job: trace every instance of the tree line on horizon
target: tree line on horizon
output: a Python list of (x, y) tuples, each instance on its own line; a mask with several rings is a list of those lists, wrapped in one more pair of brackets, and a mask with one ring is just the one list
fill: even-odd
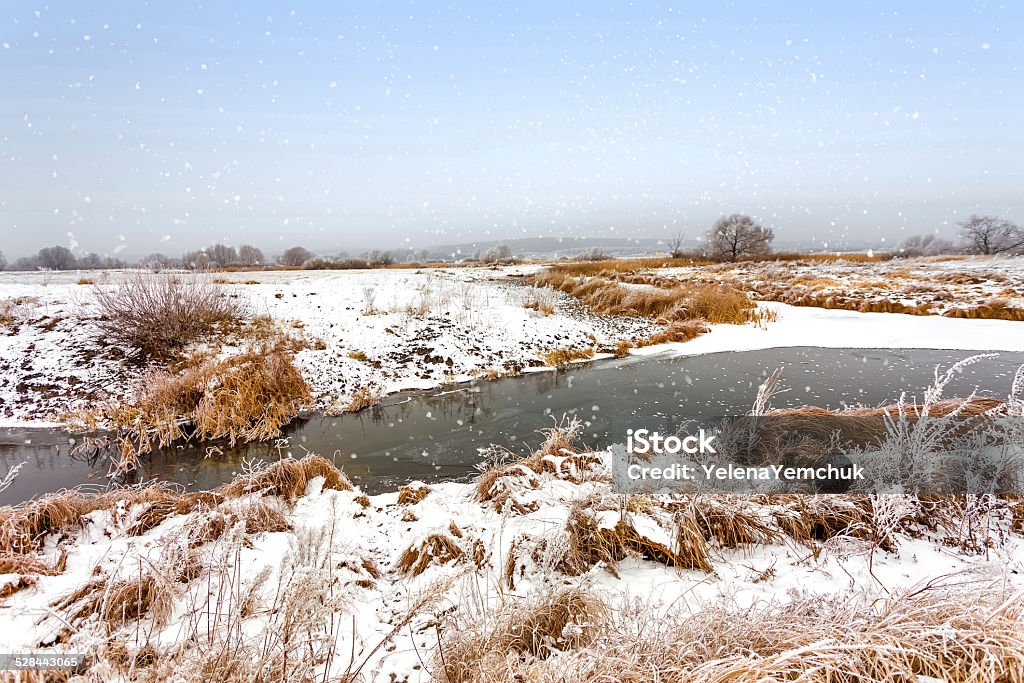
[[(133, 263), (114, 257), (88, 253), (78, 256), (68, 247), (58, 245), (41, 249), (34, 256), (22, 257), (9, 264), (0, 250), (0, 270), (26, 271), (41, 270), (96, 270), (129, 268), (206, 270), (233, 267), (248, 268), (274, 265), (290, 268), (325, 269), (366, 268), (389, 266), (399, 261), (390, 251), (372, 250), (355, 259), (344, 255), (334, 258), (321, 257), (300, 245), (289, 248), (271, 262), (259, 248), (244, 243), (237, 248), (223, 244), (214, 244), (203, 249), (186, 252), (180, 257), (170, 257), (160, 253), (153, 253)], [(931, 234), (908, 236), (891, 256), (911, 257), (947, 254), (1024, 255), (1024, 229), (1008, 220), (992, 216), (973, 215), (959, 223), (960, 243)], [(683, 247), (684, 237), (680, 232), (668, 241), (668, 253), (673, 258), (706, 258), (728, 262), (770, 254), (775, 230), (763, 226), (748, 215), (737, 213), (719, 218), (707, 233), (702, 248), (688, 250)], [(490, 264), (515, 262), (515, 258), (508, 244), (499, 244), (464, 260)], [(612, 257), (597, 246), (576, 256), (580, 260), (604, 260)], [(427, 261), (427, 250), (422, 250), (410, 258), (420, 257), (419, 262)]]

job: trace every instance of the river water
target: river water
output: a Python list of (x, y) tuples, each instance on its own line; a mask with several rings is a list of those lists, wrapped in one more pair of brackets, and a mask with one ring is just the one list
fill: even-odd
[[(543, 372), (425, 392), (394, 394), (376, 408), (336, 417), (315, 416), (292, 423), (282, 441), (229, 447), (224, 444), (176, 447), (145, 456), (137, 477), (173, 481), (189, 489), (209, 489), (233, 478), (247, 459), (273, 460), (315, 452), (331, 459), (368, 493), (392, 489), (411, 480), (433, 481), (469, 478), (483, 459), (480, 449), (494, 443), (524, 455), (544, 439), (537, 431), (570, 414), (585, 422), (584, 443), (597, 448), (624, 441), (627, 428), (672, 431), (685, 419), (746, 414), (764, 377), (779, 367), (786, 391), (773, 398), (773, 407), (816, 405), (833, 409), (855, 404), (875, 405), (896, 400), (902, 392), (920, 397), (933, 378), (936, 366), (946, 367), (973, 354), (964, 351), (789, 348), (683, 357), (667, 354), (598, 361), (563, 372)], [(107, 488), (111, 454), (102, 452), (89, 457), (73, 451), (81, 437), (58, 430), (0, 429), (0, 466), (4, 471), (19, 463), (25, 463), (11, 487), (0, 493), (0, 504), (10, 504), (70, 486)], [(962, 396), (976, 389), (985, 394), (1005, 398), (1024, 353), (1003, 353), (968, 366), (948, 387), (946, 396)]]

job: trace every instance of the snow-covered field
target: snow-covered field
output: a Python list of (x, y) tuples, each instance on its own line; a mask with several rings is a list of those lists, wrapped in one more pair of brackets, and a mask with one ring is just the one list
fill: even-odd
[[(166, 509), (157, 525), (129, 531), (161, 504), (138, 499), (89, 512), (62, 533), (47, 536), (35, 560), (65, 569), (34, 574), (10, 569), (0, 579), (0, 590), (12, 593), (0, 607), (0, 650), (8, 652), (88, 652), (93, 680), (204, 680), (226, 655), (237, 677), (220, 674), (216, 680), (256, 680), (251, 670), (285, 666), (288, 680), (342, 680), (355, 669), (363, 681), (443, 681), (445, 650), (470, 637), (460, 631), (468, 625), (487, 638), (502, 628), (495, 615), (540, 605), (558, 590), (574, 590), (613, 609), (628, 629), (700, 615), (704, 610), (733, 610), (741, 621), (755, 610), (800, 601), (820, 606), (837, 599), (882, 614), (906, 595), (964, 591), (962, 611), (1000, 620), (1020, 609), (1019, 596), (997, 608), (982, 607), (1024, 588), (1024, 538), (1009, 530), (1010, 520), (995, 509), (984, 517), (984, 552), (966, 551), (955, 529), (915, 521), (914, 501), (899, 511), (897, 529), (883, 549), (852, 527), (832, 530), (817, 540), (790, 536), (784, 520), (821, 520), (859, 508), (844, 497), (704, 497), (701, 508), (690, 508), (690, 498), (635, 498), (623, 510), (624, 498), (612, 495), (602, 454), (575, 456), (563, 453), (545, 456), (548, 468), (514, 467), (492, 483), (484, 501), (471, 484), (442, 484), (366, 498), (357, 490), (324, 489), (324, 476), (313, 476), (296, 500), (250, 493), (180, 515)], [(678, 539), (680, 519), (702, 524), (715, 511), (748, 519), (755, 536), (735, 545), (725, 540), (729, 532), (714, 532), (696, 545)], [(595, 532), (639, 540), (627, 557), (602, 560), (581, 548)], [(598, 627), (571, 613), (540, 650), (544, 656), (572, 658), (571, 630)], [(528, 654), (496, 637), (487, 655), (514, 681), (513, 670), (531, 666)], [(733, 665), (759, 660), (780, 634), (767, 632), (757, 642), (762, 654), (735, 652)], [(678, 544), (694, 566), (667, 566), (656, 553)], [(962, 623), (934, 624), (952, 652)], [(829, 645), (855, 649), (889, 636), (882, 630), (861, 641)], [(257, 522), (264, 505), (280, 514), (276, 527)], [(777, 654), (792, 663), (817, 650)], [(592, 658), (605, 654), (597, 647), (578, 654)], [(589, 680), (566, 669), (567, 680)], [(719, 635), (707, 631), (701, 636), (711, 644)], [(789, 636), (799, 641), (802, 621)]]
[[(502, 376), (543, 364), (543, 355), (559, 347), (588, 348), (646, 336), (658, 327), (641, 319), (592, 317), (553, 292), (539, 294), (559, 303), (553, 315), (525, 307), (537, 294), (507, 278), (511, 270), (455, 269), (443, 270), (300, 271), (227, 273), (210, 277), (244, 301), (253, 316), (269, 315), (284, 329), (311, 342), (295, 361), (312, 388), (321, 410), (346, 405), (354, 392), (366, 386), (384, 394), (408, 388), (429, 388), (482, 376)], [(127, 351), (106, 343), (92, 329), (94, 286), (113, 287), (123, 273), (76, 272), (72, 273), (0, 273), (0, 302), (9, 301), (10, 322), (0, 328), (0, 386), (0, 424), (42, 424), (57, 420), (62, 413), (101, 400), (130, 398), (142, 374), (142, 368), (121, 363)]]
[[(297, 366), (312, 387), (320, 409), (342, 409), (361, 388), (384, 394), (408, 388), (430, 388), (474, 378), (501, 376), (544, 366), (544, 355), (560, 347), (611, 349), (620, 340), (639, 340), (660, 328), (652, 320), (592, 315), (566, 294), (533, 290), (511, 279), (536, 267), (509, 267), (498, 269), (460, 269), (341, 271), (276, 271), (215, 274), (215, 281), (245, 301), (252, 314), (270, 316), (280, 327), (311, 342), (296, 358)], [(123, 273), (76, 272), (72, 273), (0, 273), (0, 296), (8, 320), (0, 337), (0, 424), (43, 424), (59, 420), (62, 413), (99, 401), (131, 399), (144, 369), (123, 362), (127, 350), (106, 343), (93, 331), (93, 286), (112, 287)], [(1024, 337), (1017, 321), (969, 320), (836, 310), (762, 302), (779, 313), (779, 321), (762, 326), (715, 325), (710, 334), (669, 348), (687, 354), (793, 346), (1024, 350)], [(1000, 277), (1002, 290), (1024, 291), (1020, 260), (912, 262), (916, 279), (936, 280), (938, 272), (960, 274), (946, 279), (963, 280), (963, 273), (985, 273), (986, 282)], [(814, 272), (822, 278), (845, 278), (847, 269), (891, 279), (897, 266), (886, 262), (863, 264), (815, 263)], [(941, 285), (968, 304), (992, 293), (993, 284)], [(657, 274), (689, 279), (734, 273), (731, 267), (704, 271), (659, 270)], [(539, 299), (551, 305), (553, 313), (525, 306)], [(755, 272), (792, 265), (758, 264)], [(660, 345), (632, 351), (647, 354), (665, 348)]]
[(694, 267), (661, 269), (655, 272), (661, 277), (685, 282), (724, 283), (752, 293), (755, 297), (803, 305), (825, 305), (830, 308), (848, 308), (866, 310), (890, 310), (880, 307), (897, 304), (909, 310), (932, 315), (953, 315), (993, 303), (1024, 312), (1024, 258), (961, 257), (952, 259), (923, 258), (860, 262), (848, 261), (769, 261)]

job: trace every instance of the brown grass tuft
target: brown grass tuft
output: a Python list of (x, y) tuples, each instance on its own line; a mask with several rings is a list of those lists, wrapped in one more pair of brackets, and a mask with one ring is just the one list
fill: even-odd
[(401, 572), (415, 576), (422, 574), (431, 564), (443, 565), (453, 561), (461, 561), (466, 557), (466, 553), (452, 537), (441, 533), (429, 534), (424, 540), (412, 544), (403, 552), (398, 561), (397, 567)]
[(154, 528), (173, 515), (183, 515), (188, 514), (198, 509), (212, 509), (224, 498), (213, 492), (196, 492), (178, 493), (168, 490), (159, 489), (159, 498), (150, 502), (138, 516), (133, 524), (125, 530), (128, 536), (136, 536), (141, 535)]
[(226, 497), (236, 497), (256, 492), (266, 495), (275, 495), (291, 500), (303, 495), (311, 481), (319, 477), (323, 477), (323, 488), (346, 491), (353, 491), (353, 486), (346, 476), (329, 461), (318, 455), (311, 454), (299, 460), (283, 460), (275, 463), (262, 472), (251, 476), (241, 477), (230, 483), (219, 488), (217, 492)]
[(287, 519), (280, 503), (272, 499), (259, 499), (248, 504), (242, 512), (241, 517), (245, 524), (245, 530), (248, 534), (283, 532), (292, 530), (292, 526)]
[(609, 609), (599, 598), (578, 588), (564, 588), (533, 598), (525, 604), (511, 602), (506, 604), (495, 614), (453, 626), (446, 630), (446, 636), (439, 646), (434, 665), (438, 680), (444, 683), (467, 683), (475, 681), (492, 680), (490, 673), (504, 672), (518, 664), (534, 660), (543, 660), (558, 652), (582, 648), (593, 642), (609, 617)]
[(113, 405), (100, 408), (97, 415), (70, 415), (68, 420), (72, 427), (87, 428), (102, 420), (120, 430), (119, 440), (123, 464), (130, 465), (140, 455), (181, 440), (200, 440), (226, 439), (232, 444), (241, 441), (266, 440), (280, 436), (282, 427), (291, 421), (311, 400), (309, 387), (293, 363), (293, 355), (280, 344), (256, 347), (245, 353), (219, 361), (207, 361), (178, 375), (155, 373), (147, 379), (145, 394), (135, 404)]
[(51, 603), (53, 607), (64, 612), (69, 623), (79, 625), (93, 615), (98, 615), (101, 622), (112, 632), (148, 614), (157, 626), (165, 625), (173, 611), (174, 592), (172, 587), (149, 575), (145, 575), (137, 578), (117, 580), (112, 582), (105, 578), (91, 580), (71, 593)]
[(62, 554), (56, 564), (52, 565), (48, 564), (41, 559), (32, 555), (7, 552), (1, 552), (0, 557), (0, 574), (10, 574), (55, 576), (61, 574), (66, 569), (67, 554)]
[(346, 404), (341, 412), (357, 412), (366, 408), (374, 406), (381, 402), (383, 395), (381, 389), (371, 385), (367, 385), (359, 388), (354, 392), (348, 404)]
[(399, 490), (397, 501), (398, 505), (414, 505), (425, 499), (430, 492), (429, 488), (422, 484), (402, 485)]
[(671, 322), (666, 329), (636, 343), (637, 348), (672, 342), (686, 342), (710, 331), (706, 324), (698, 320), (686, 320)]
[[(569, 575), (580, 575), (598, 563), (604, 563), (614, 575), (617, 562), (629, 556), (638, 556), (664, 565), (686, 569), (695, 569), (708, 573), (713, 572), (710, 550), (698, 526), (693, 523), (692, 518), (681, 518), (677, 526), (675, 538), (666, 543), (650, 537), (638, 528), (638, 516), (647, 516), (642, 513), (621, 512), (614, 526), (599, 525), (596, 515), (578, 502), (570, 512), (566, 527), (568, 538), (564, 553), (555, 568)], [(640, 527), (658, 526), (657, 521), (649, 517)]]
[(821, 495), (793, 495), (791, 496), (776, 496), (772, 499), (782, 503), (782, 508), (774, 510), (775, 521), (786, 535), (801, 543), (812, 545), (816, 542), (826, 541), (839, 536), (850, 536), (869, 539), (872, 522), (872, 511), (870, 501), (865, 497)]
[(747, 323), (753, 319), (757, 310), (751, 298), (740, 290), (724, 285), (680, 284), (658, 280), (658, 285), (625, 286), (616, 281), (597, 276), (591, 277), (573, 276), (560, 267), (552, 267), (531, 277), (534, 285), (554, 288), (577, 297), (586, 306), (599, 315), (623, 315), (675, 321), (688, 320), (702, 320), (712, 323)]
[(594, 348), (579, 349), (567, 348), (559, 348), (546, 354), (544, 358), (546, 365), (560, 369), (564, 369), (568, 367), (575, 361), (591, 359), (594, 355)]

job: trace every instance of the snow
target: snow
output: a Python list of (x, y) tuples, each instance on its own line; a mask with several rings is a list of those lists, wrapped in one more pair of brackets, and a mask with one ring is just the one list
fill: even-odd
[[(200, 611), (207, 598), (213, 605), (225, 589), (239, 591), (256, 584), (264, 571), (272, 578), (255, 593), (260, 601), (245, 625), (245, 633), (259, 634), (270, 618), (265, 606), (275, 599), (275, 581), (286, 576), (287, 557), (316, 550), (301, 544), (324, 538), (341, 605), (342, 634), (336, 648), (343, 668), (353, 648), (358, 659), (388, 635), (419, 590), (443, 590), (443, 605), (458, 605), (469, 596), (487, 602), (524, 597), (549, 582), (581, 585), (604, 596), (613, 606), (626, 600), (643, 605), (653, 616), (668, 610), (697, 611), (703, 604), (727, 602), (740, 608), (768, 601), (786, 601), (793, 594), (861, 594), (880, 597), (942, 577), (988, 577), (1005, 581), (1009, 591), (1024, 588), (1024, 543), (1015, 534), (983, 554), (965, 554), (927, 534), (913, 538), (901, 535), (897, 552), (874, 551), (857, 539), (838, 537), (814, 550), (790, 540), (714, 551), (713, 573), (674, 569), (636, 557), (625, 558), (613, 573), (599, 564), (580, 577), (567, 577), (517, 554), (525, 573), (517, 573), (514, 587), (499, 588), (513, 542), (524, 537), (559, 542), (573, 502), (598, 500), (609, 492), (608, 484), (596, 479), (577, 484), (543, 473), (529, 491), (539, 509), (526, 515), (496, 512), (489, 503), (476, 502), (471, 485), (454, 483), (433, 485), (426, 498), (412, 506), (397, 505), (394, 493), (373, 496), (365, 509), (357, 500), (360, 491), (325, 490), (314, 484), (285, 512), (293, 531), (251, 534), (234, 551), (230, 534), (199, 549), (205, 558), (234, 558), (227, 565), (228, 588), (212, 575), (175, 588), (178, 602), (171, 622), (160, 629), (144, 621), (125, 627), (133, 633), (130, 643), (154, 642), (165, 648), (182, 637), (189, 617), (182, 605), (198, 598)], [(14, 593), (0, 608), (0, 651), (33, 651), (65, 626), (49, 605), (96, 575), (123, 578), (162, 568), (163, 555), (191, 516), (174, 516), (139, 537), (124, 534), (140, 508), (114, 514), (104, 511), (92, 512), (80, 531), (70, 533), (59, 543), (67, 555), (67, 571), (57, 576), (40, 576), (34, 585)], [(430, 680), (421, 663), (438, 645), (430, 612), (419, 617), (395, 636), (393, 645), (373, 655), (367, 680)], [(487, 549), (486, 560), (475, 570), (471, 562), (434, 563), (419, 577), (406, 576), (395, 566), (404, 549), (433, 533), (446, 533), (454, 523), (461, 534), (452, 538), (466, 550), (479, 540)], [(671, 547), (671, 537), (652, 515), (627, 513), (635, 530), (656, 543)], [(372, 559), (384, 575), (371, 583), (358, 565), (363, 559)], [(599, 526), (612, 529), (620, 517), (618, 511), (598, 511)], [(47, 539), (47, 560), (53, 562), (58, 554), (57, 539)], [(235, 509), (251, 501), (245, 498), (226, 502)], [(74, 652), (75, 640), (64, 646)]]
[(788, 305), (774, 302), (760, 302), (759, 307), (778, 312), (778, 322), (768, 324), (764, 327), (728, 325), (714, 325), (711, 332), (684, 343), (674, 343), (633, 350), (638, 354), (652, 354), (668, 350), (679, 355), (697, 355), (725, 351), (743, 351), (804, 346), (828, 348), (913, 348), (976, 351), (1024, 351), (1024, 328), (1020, 322), (1000, 320), (960, 319), (937, 316), (917, 316), (887, 313), (869, 313)]
[[(476, 378), (544, 369), (543, 355), (557, 348), (613, 347), (618, 341), (644, 338), (659, 328), (651, 320), (591, 315), (565, 294), (550, 293), (557, 306), (552, 316), (524, 307), (532, 291), (510, 277), (536, 271), (537, 265), (501, 268), (393, 269), (330, 271), (262, 271), (215, 274), (216, 281), (247, 302), (254, 315), (269, 315), (280, 327), (312, 343), (297, 355), (297, 365), (317, 396), (316, 409), (342, 411), (356, 391), (366, 386), (384, 394), (406, 389), (431, 389)], [(16, 322), (0, 336), (0, 426), (53, 426), (64, 412), (99, 401), (129, 399), (138, 389), (143, 370), (120, 362), (127, 350), (115, 348), (91, 332), (92, 286), (76, 284), (81, 278), (111, 287), (124, 273), (108, 272), (0, 273), (0, 301), (18, 301), (13, 308)], [(845, 311), (765, 302), (759, 304), (778, 313), (778, 320), (761, 326), (713, 325), (710, 333), (688, 342), (633, 349), (632, 353), (643, 355), (668, 351), (684, 355), (803, 346), (838, 348), (924, 348), (975, 351), (1023, 351), (1024, 339), (1020, 322)], [(1016, 259), (919, 262), (921, 272), (987, 273), (986, 278), (1003, 277), (1003, 286), (1016, 286), (1022, 269)], [(883, 264), (815, 264), (816, 274), (835, 274), (856, 267), (862, 273), (892, 273), (897, 266)], [(686, 269), (665, 269), (656, 273), (680, 275)]]

